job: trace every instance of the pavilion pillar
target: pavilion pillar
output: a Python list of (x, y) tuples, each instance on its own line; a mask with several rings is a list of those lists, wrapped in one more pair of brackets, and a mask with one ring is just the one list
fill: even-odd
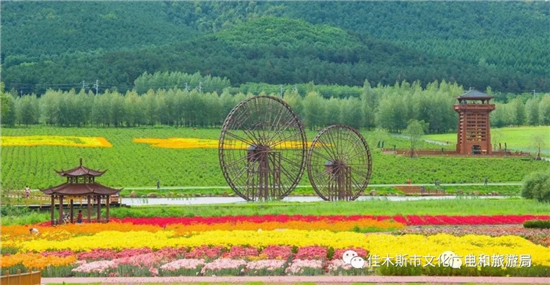
[(60, 195), (59, 198), (60, 203), (59, 206), (59, 222), (62, 223), (63, 223), (63, 195)]
[(50, 207), (51, 213), (51, 224), (52, 226), (55, 225), (54, 211), (55, 209), (55, 197), (52, 193), (51, 198), (51, 209)]
[(73, 199), (70, 199), (70, 222), (73, 223), (74, 223), (74, 218), (73, 220), (74, 215), (73, 210), (74, 209), (73, 206)]
[(101, 200), (101, 196), (99, 195), (97, 195), (97, 221), (99, 224), (100, 220), (100, 216)]
[(106, 222), (109, 222), (109, 218), (110, 212), (109, 214), (110, 204), (110, 195), (107, 195), (106, 198)]
[(87, 195), (87, 209), (88, 223), (91, 223), (91, 199), (90, 195)]

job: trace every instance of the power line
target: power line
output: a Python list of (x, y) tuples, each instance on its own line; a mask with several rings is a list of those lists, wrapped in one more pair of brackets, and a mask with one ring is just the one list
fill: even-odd
[(98, 94), (99, 82), (97, 79), (96, 82), (93, 86), (96, 90), (95, 94), (97, 97)]

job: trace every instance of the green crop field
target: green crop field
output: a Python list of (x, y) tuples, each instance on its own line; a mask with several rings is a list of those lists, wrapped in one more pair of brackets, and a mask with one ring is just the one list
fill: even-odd
[[(493, 139), (496, 143), (501, 142), (503, 149), (504, 147), (504, 143), (507, 143), (508, 148), (512, 150), (531, 152), (536, 152), (536, 148), (533, 144), (533, 138), (538, 135), (545, 136), (546, 138), (546, 146), (540, 151), (546, 155), (550, 155), (550, 126), (541, 126), (539, 127), (517, 127), (495, 128), (491, 128), (491, 134)], [(456, 133), (449, 133), (443, 134), (424, 135), (424, 139), (432, 140), (444, 142), (448, 141), (452, 143), (456, 143)]]
[[(32, 127), (30, 128), (2, 128), (2, 136), (56, 135), (61, 136), (96, 136), (105, 137), (113, 146), (106, 148), (57, 146), (1, 146), (1, 161), (2, 189), (22, 189), (27, 185), (34, 189), (57, 185), (65, 181), (52, 170), (68, 169), (78, 165), (78, 159), (82, 157), (86, 166), (95, 169), (108, 169), (108, 173), (97, 179), (101, 183), (114, 187), (155, 187), (158, 178), (163, 186), (226, 186), (218, 161), (217, 149), (182, 149), (152, 148), (149, 144), (132, 142), (134, 138), (169, 138), (173, 137), (190, 138), (219, 139), (220, 129), (198, 129), (162, 127), (156, 128), (70, 128)], [(481, 182), (486, 175), (490, 182), (503, 182), (520, 181), (527, 174), (537, 170), (550, 169), (550, 163), (518, 158), (476, 158), (424, 157), (413, 159), (406, 157), (383, 154), (376, 148), (376, 140), (371, 132), (362, 132), (369, 142), (373, 155), (373, 173), (370, 184), (405, 183), (409, 177), (413, 183), (433, 183), (437, 178), (443, 183), (460, 183)], [(407, 140), (392, 137), (386, 140), (386, 147), (395, 145), (399, 148), (407, 148)], [(309, 185), (307, 175), (304, 175), (300, 184)], [(307, 140), (312, 140), (316, 132), (307, 132)], [(424, 147), (440, 148), (441, 146), (426, 143)]]

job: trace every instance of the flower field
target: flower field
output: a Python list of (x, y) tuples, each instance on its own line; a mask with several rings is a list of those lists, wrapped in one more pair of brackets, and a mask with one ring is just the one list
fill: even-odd
[(57, 146), (80, 147), (112, 147), (111, 143), (103, 137), (92, 137), (70, 136), (0, 136), (0, 146), (4, 147), (15, 146)]
[[(267, 216), (239, 216), (176, 218), (131, 218), (117, 219), (108, 224), (68, 225), (53, 227), (46, 224), (34, 225), (40, 229), (40, 235), (29, 235), (29, 226), (5, 226), (1, 228), (2, 272), (35, 269), (41, 270), (44, 277), (173, 276), (254, 276), (307, 275), (420, 275), (431, 275), (550, 276), (550, 249), (544, 241), (550, 234), (550, 230), (522, 229), (518, 225), (494, 226), (501, 224), (518, 224), (527, 219), (550, 219), (550, 216), (392, 216)], [(450, 270), (438, 256), (449, 249), (465, 260), (463, 268)], [(353, 268), (341, 260), (346, 250), (353, 250), (368, 263), (365, 268)], [(446, 222), (461, 225), (459, 230), (454, 226), (440, 226)], [(368, 235), (360, 231), (366, 228), (370, 229)], [(436, 226), (423, 227), (429, 223)]]

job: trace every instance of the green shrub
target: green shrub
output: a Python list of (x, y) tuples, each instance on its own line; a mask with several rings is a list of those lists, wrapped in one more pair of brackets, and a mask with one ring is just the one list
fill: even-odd
[(523, 225), (525, 229), (526, 228), (530, 228), (545, 229), (550, 229), (550, 220), (531, 220), (529, 221), (525, 221)]
[(529, 199), (536, 199), (540, 202), (550, 202), (550, 173), (546, 172), (537, 172), (531, 174), (524, 179), (524, 181), (521, 193), (522, 197)]

